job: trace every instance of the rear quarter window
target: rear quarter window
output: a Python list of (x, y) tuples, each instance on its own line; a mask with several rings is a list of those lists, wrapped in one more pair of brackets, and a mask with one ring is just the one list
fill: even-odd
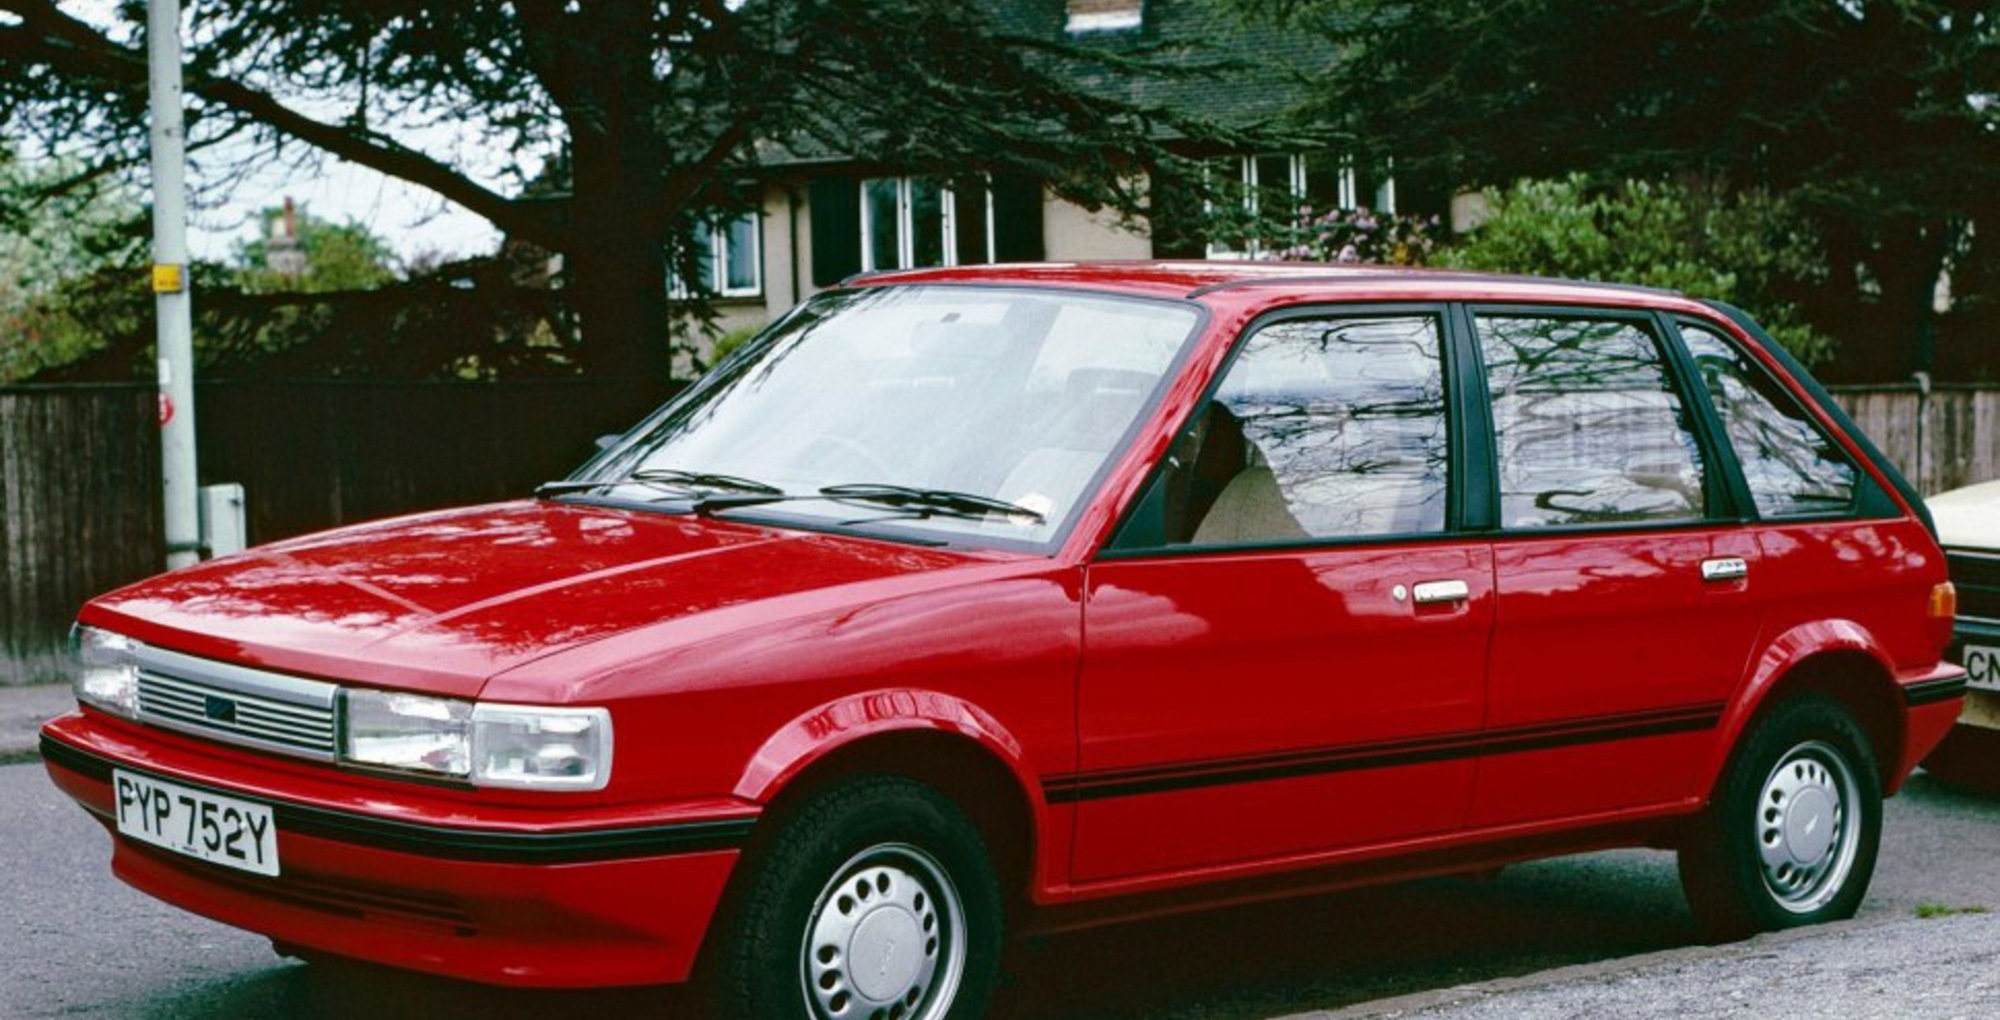
[(1848, 513), (1856, 503), (1857, 469), (1835, 442), (1815, 422), (1800, 403), (1760, 366), (1752, 363), (1744, 353), (1709, 328), (1682, 322), (1679, 329), (1741, 467), (1757, 513), (1766, 519)]

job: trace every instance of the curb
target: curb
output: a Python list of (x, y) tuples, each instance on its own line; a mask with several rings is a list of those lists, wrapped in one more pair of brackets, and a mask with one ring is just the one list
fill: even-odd
[(69, 711), (75, 707), (74, 696), (69, 684), (44, 684), (24, 686), (0, 686), (0, 766), (40, 760), (39, 729), (43, 722)]
[[(1603, 1004), (1584, 1005), (1588, 992), (1624, 982), (1641, 995), (1678, 972), (1707, 967), (1734, 966), (1748, 960), (1775, 958), (1799, 943), (1833, 943), (1856, 936), (1888, 937), (1891, 931), (1937, 922), (1894, 917), (1857, 919), (1761, 934), (1745, 941), (1716, 945), (1699, 944), (1451, 987), (1427, 990), (1338, 1008), (1273, 1017), (1269, 1020), (1394, 1020), (1398, 1018), (1491, 1015), (1484, 1007), (1523, 1008), (1522, 998), (1531, 995), (1577, 998), (1577, 1007), (1557, 1006), (1555, 1015), (1588, 1016)], [(1512, 998), (1515, 1006), (1499, 1006)], [(1762, 1015), (1753, 1007), (1750, 1015)], [(1865, 1011), (1851, 1015), (1871, 1015)]]

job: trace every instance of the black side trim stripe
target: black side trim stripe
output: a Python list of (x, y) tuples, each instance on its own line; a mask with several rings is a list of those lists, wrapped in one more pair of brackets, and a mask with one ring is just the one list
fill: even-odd
[(1606, 718), (1585, 719), (1389, 742), (1313, 749), (1269, 755), (1048, 777), (1042, 781), (1049, 803), (1063, 803), (1301, 777), (1349, 771), (1395, 767), (1475, 757), (1531, 752), (1579, 745), (1715, 729), (1721, 720), (1723, 707), (1720, 703)]
[(1905, 685), (1902, 688), (1906, 704), (1912, 707), (1921, 706), (1962, 697), (1967, 687), (1967, 678), (1962, 674), (1957, 676)]
[[(473, 829), (394, 820), (253, 797), (212, 788), (177, 777), (160, 776), (160, 780), (271, 806), (279, 831), (424, 857), (499, 863), (553, 864), (694, 853), (741, 848), (747, 841), (755, 819), (733, 819), (547, 833)], [(142, 775), (150, 774), (43, 736), (39, 743), (44, 760), (96, 781), (109, 782), (114, 767)]]

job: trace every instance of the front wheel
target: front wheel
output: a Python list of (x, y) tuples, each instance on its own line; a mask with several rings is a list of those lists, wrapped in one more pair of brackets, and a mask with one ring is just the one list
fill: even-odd
[(1848, 918), (1855, 913), (1872, 877), (1880, 838), (1881, 786), (1870, 743), (1849, 714), (1832, 700), (1812, 695), (1780, 703), (1758, 722), (1734, 754), (1708, 808), (1696, 819), (1678, 857), (1682, 882), (1694, 914), (1712, 937), (1731, 940), (1764, 931)]
[(958, 807), (929, 787), (896, 777), (868, 777), (826, 791), (789, 818), (772, 841), (744, 863), (750, 870), (731, 923), (719, 935), (716, 993), (725, 1014), (760, 1020), (969, 1020), (982, 1014), (997, 974), (1001, 931), (1001, 893), (979, 832)]

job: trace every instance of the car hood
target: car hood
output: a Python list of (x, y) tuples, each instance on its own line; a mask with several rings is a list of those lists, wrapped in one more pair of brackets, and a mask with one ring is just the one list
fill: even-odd
[(750, 526), (709, 519), (546, 501), (471, 508), (352, 527), (271, 545), (154, 578), (99, 598), (85, 608), (81, 621), (180, 652), (294, 674), (472, 697), (491, 676), (541, 657), (647, 625), (765, 599), (942, 569), (979, 560), (975, 555), (861, 539)]
[(2000, 550), (2000, 480), (1993, 480), (1945, 492), (1925, 500), (1933, 516), (1941, 544), (1955, 547)]

